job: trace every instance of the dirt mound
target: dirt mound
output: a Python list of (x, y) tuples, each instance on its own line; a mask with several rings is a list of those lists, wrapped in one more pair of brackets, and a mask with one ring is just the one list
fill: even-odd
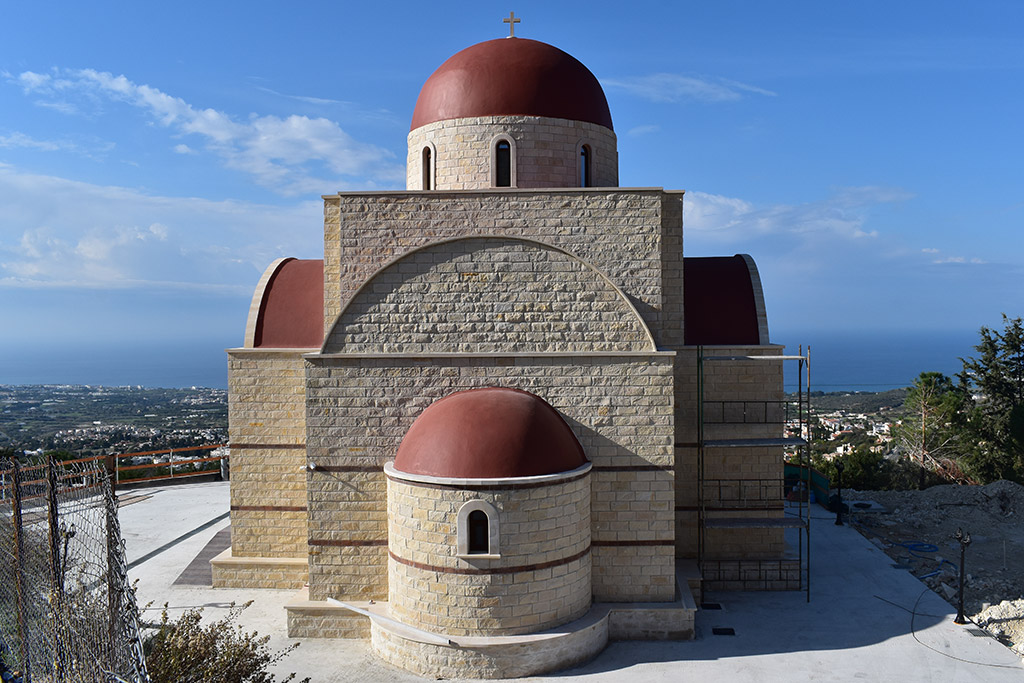
[(1005, 517), (1024, 510), (1024, 486), (1011, 481), (1002, 480), (983, 486), (943, 485), (931, 487), (922, 491), (882, 491), (860, 492), (852, 490), (844, 492), (844, 500), (849, 495), (851, 499), (869, 498), (885, 506), (894, 514), (913, 514), (931, 512), (954, 506), (970, 506)]
[(973, 620), (982, 627), (1004, 642), (1016, 643), (1012, 648), (1024, 657), (1024, 600), (1008, 600), (987, 608), (975, 615)]
[[(971, 537), (964, 563), (967, 574), (965, 594), (965, 611), (974, 621), (1013, 646), (1024, 656), (1024, 564), (1020, 560), (1024, 555), (1024, 486), (1008, 481), (998, 481), (985, 486), (943, 485), (920, 491), (843, 491), (843, 500), (852, 503), (850, 521), (879, 547), (950, 602), (956, 604), (961, 545), (953, 537), (960, 528)], [(885, 512), (865, 512), (854, 505), (857, 500), (873, 501), (883, 506)]]

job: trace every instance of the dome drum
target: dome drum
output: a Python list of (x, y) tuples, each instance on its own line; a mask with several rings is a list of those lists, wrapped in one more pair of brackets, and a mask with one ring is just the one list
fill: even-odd
[[(496, 140), (505, 137), (512, 142), (514, 157), (510, 187), (533, 188), (582, 187), (581, 151), (585, 145), (589, 153), (589, 177), (585, 185), (592, 187), (618, 187), (618, 162), (616, 136), (610, 129), (588, 122), (539, 117), (515, 116), (489, 116), (433, 122), (411, 131), (408, 137), (407, 190), (453, 190), (496, 188), (493, 149)], [(433, 167), (425, 172), (423, 165), (428, 158)], [(431, 154), (424, 155), (425, 148), (431, 148)], [(430, 181), (430, 187), (425, 186), (424, 178)]]
[[(535, 484), (511, 482), (473, 486), (430, 483), (405, 478), (402, 473), (388, 467), (388, 603), (392, 618), (424, 630), (455, 636), (478, 635), (496, 636), (529, 633), (566, 623), (585, 615), (591, 603), (590, 507), (590, 463), (576, 471), (537, 478), (548, 483)], [(466, 528), (475, 515), (484, 519), (491, 533), (484, 546), (473, 548), (472, 529)], [(448, 604), (446, 614), (438, 614), (434, 605)]]

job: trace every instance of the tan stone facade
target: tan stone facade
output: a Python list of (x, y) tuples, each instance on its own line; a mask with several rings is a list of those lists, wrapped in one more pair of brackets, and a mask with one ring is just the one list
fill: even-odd
[(643, 320), (624, 294), (597, 270), (563, 250), (519, 238), (497, 237), (456, 239), (437, 242), (408, 253), (373, 275), (352, 298), (326, 340), (325, 352), (367, 353), (496, 352), (514, 349), (520, 352), (549, 352), (566, 350), (593, 351), (653, 350), (655, 344)]
[[(671, 599), (674, 593), (674, 495), (672, 489), (672, 354), (644, 352), (615, 354), (473, 355), (416, 356), (344, 354), (308, 358), (308, 457), (319, 469), (309, 474), (310, 598), (387, 599), (387, 499), (383, 465), (392, 457), (415, 418), (434, 401), (455, 391), (488, 386), (512, 386), (540, 395), (563, 414), (593, 464), (591, 510), (593, 591), (596, 599), (618, 601)], [(644, 576), (629, 576), (628, 559), (638, 552), (644, 555)], [(614, 511), (625, 504), (633, 513), (621, 519)], [(633, 387), (639, 381), (642, 393)]]
[(659, 189), (603, 188), (555, 190), (485, 190), (428, 194), (401, 192), (348, 193), (325, 196), (325, 242), (324, 277), (325, 334), (330, 332), (343, 307), (375, 273), (402, 255), (435, 242), (462, 237), (506, 237), (530, 239), (564, 251), (596, 269), (631, 298), (654, 335), (656, 344), (673, 348), (682, 342), (682, 192), (669, 192)]
[(305, 380), (301, 350), (263, 350), (242, 348), (229, 351), (229, 436), (231, 448), (231, 494), (230, 499), (232, 548), (213, 563), (214, 586), (253, 587), (300, 588), (306, 580), (308, 507), (306, 487), (305, 416)]
[[(693, 617), (701, 588), (790, 589), (800, 585), (801, 567), (786, 556), (781, 446), (767, 444), (710, 448), (708, 440), (779, 439), (785, 418), (782, 372), (781, 346), (770, 344), (761, 283), (750, 257), (732, 257), (739, 269), (714, 286), (730, 290), (723, 306), (684, 297), (712, 279), (689, 285), (683, 251), (683, 192), (618, 186), (616, 137), (606, 113), (583, 121), (529, 115), (434, 116), (408, 134), (407, 190), (324, 195), (324, 259), (265, 272), (251, 306), (244, 348), (229, 350), (232, 549), (214, 561), (214, 585), (307, 586), (288, 608), (289, 634), (307, 637), (370, 637), (375, 653), (424, 676), (527, 676), (586, 660), (612, 639), (694, 637)], [(551, 471), (475, 476), (400, 469), (396, 458), (423, 415), (457, 394), (484, 389), (530, 395), (555, 420), (577, 464)], [(260, 339), (292, 340), (292, 300), (303, 302), (312, 331), (301, 348), (262, 349)], [(454, 438), (493, 428), (510, 412), (478, 420), (482, 403), (444, 428)], [(511, 187), (495, 187), (496, 144), (511, 149)], [(470, 453), (472, 466), (518, 452)], [(488, 54), (520, 49), (515, 42), (493, 41)], [(591, 187), (580, 187), (582, 158), (587, 161)], [(477, 514), (474, 541), (468, 546), (468, 514)], [(724, 364), (707, 356), (757, 356)], [(440, 96), (427, 109), (447, 111)], [(732, 315), (747, 325), (724, 325)]]
[(231, 472), (232, 546), (234, 557), (304, 557), (306, 553), (306, 523), (307, 501), (305, 478), (305, 395), (303, 361), (299, 353), (234, 350), (229, 357), (229, 436), (231, 444)]

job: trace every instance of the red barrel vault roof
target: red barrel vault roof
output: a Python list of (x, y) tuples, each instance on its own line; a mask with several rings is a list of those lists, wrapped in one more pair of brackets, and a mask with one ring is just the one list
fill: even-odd
[(757, 345), (768, 341), (760, 339), (759, 324), (759, 305), (748, 261), (741, 254), (729, 257), (684, 257), (683, 275), (684, 289), (684, 337), (686, 345)]
[(323, 343), (323, 305), (324, 297), (323, 260), (286, 259), (280, 264), (267, 283), (260, 304), (253, 343), (253, 347), (272, 348), (317, 348)]
[(612, 120), (605, 95), (597, 79), (582, 63), (560, 49), (539, 41), (510, 37), (478, 43), (457, 53), (444, 62), (428, 79), (421, 90), (413, 115), (411, 129), (442, 120), (473, 117), (509, 115), (539, 116), (590, 122), (612, 129)]
[(397, 452), (394, 468), (403, 473), (449, 478), (485, 479), (536, 476), (571, 471), (588, 463), (584, 451), (569, 426), (551, 405), (532, 393), (511, 388), (489, 387), (453, 393), (431, 404), (415, 421), (406, 434)]

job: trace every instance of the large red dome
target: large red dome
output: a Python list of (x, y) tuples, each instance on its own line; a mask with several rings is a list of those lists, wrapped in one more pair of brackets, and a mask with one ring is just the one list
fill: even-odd
[(612, 129), (612, 121), (606, 98), (600, 84), (587, 67), (570, 55), (548, 44), (528, 39), (510, 37), (483, 42), (462, 50), (445, 61), (428, 79), (421, 90), (413, 115), (411, 129), (442, 120), (472, 117), (510, 115), (538, 116), (590, 122)]
[(399, 447), (394, 464), (395, 469), (403, 473), (452, 478), (507, 478), (555, 474), (573, 470), (588, 463), (583, 450), (572, 431), (555, 409), (541, 398), (531, 393), (510, 388), (491, 387), (454, 393), (431, 404), (413, 423)]

